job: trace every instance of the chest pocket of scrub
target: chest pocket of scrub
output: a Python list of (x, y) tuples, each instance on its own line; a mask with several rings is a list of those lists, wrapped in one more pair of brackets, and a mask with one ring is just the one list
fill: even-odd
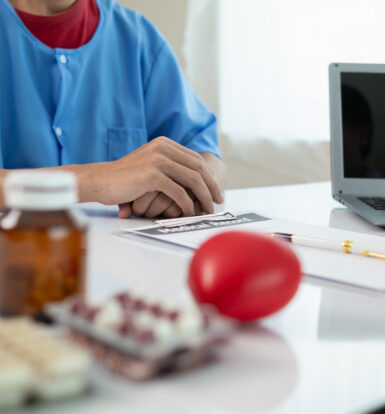
[(116, 128), (108, 128), (108, 160), (113, 161), (119, 159), (132, 152), (147, 142), (147, 130), (140, 128), (129, 128), (120, 127)]

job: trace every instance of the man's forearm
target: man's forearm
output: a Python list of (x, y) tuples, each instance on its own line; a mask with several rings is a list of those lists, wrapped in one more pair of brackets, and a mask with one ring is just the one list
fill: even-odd
[(87, 202), (98, 201), (98, 194), (99, 192), (98, 187), (96, 184), (97, 169), (101, 167), (103, 163), (93, 164), (75, 164), (57, 167), (43, 168), (40, 170), (45, 170), (68, 171), (73, 173), (76, 175), (78, 187), (78, 198), (80, 203)]
[[(76, 175), (78, 186), (78, 192), (79, 202), (97, 201), (97, 188), (93, 183), (94, 174), (93, 174), (96, 164), (92, 164), (78, 165), (71, 165), (54, 167), (38, 168), (30, 171), (68, 171), (72, 172)], [(0, 208), (5, 208), (4, 191), (4, 184), (5, 178), (8, 173), (17, 170), (0, 169)]]
[[(79, 202), (99, 202), (107, 205), (128, 203), (138, 199), (148, 193), (154, 192), (163, 193), (179, 206), (184, 215), (194, 215), (194, 205), (193, 201), (186, 191), (187, 187), (194, 195), (194, 200), (198, 201), (206, 212), (212, 210), (212, 202), (222, 202), (221, 193), (224, 189), (225, 181), (225, 171), (223, 163), (215, 155), (208, 153), (203, 153), (201, 158), (196, 158), (194, 164), (191, 163), (193, 153), (189, 150), (179, 146), (167, 138), (161, 137), (117, 161), (86, 164), (76, 164), (63, 166), (40, 168), (36, 170), (68, 171), (72, 172), (77, 176)], [(3, 185), (6, 175), (13, 170), (0, 169), (0, 208), (4, 207)], [(200, 174), (201, 180), (196, 179), (198, 173)]]

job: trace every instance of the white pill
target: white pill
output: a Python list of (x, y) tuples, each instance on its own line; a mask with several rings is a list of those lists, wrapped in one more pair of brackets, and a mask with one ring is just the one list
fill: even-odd
[(140, 329), (154, 329), (157, 322), (157, 321), (150, 313), (146, 312), (137, 312), (133, 317), (133, 321), (136, 327)]
[(112, 328), (116, 326), (123, 321), (124, 317), (124, 313), (122, 308), (118, 302), (114, 300), (108, 302), (101, 308), (100, 312), (96, 315), (94, 323), (97, 327), (104, 328)]
[(204, 321), (201, 314), (196, 311), (190, 310), (184, 312), (180, 314), (177, 321), (177, 325), (179, 332), (183, 335), (188, 335), (186, 336), (194, 335), (198, 333), (203, 329), (204, 325)]
[(154, 326), (154, 333), (156, 340), (162, 343), (169, 343), (174, 341), (176, 333), (174, 324), (168, 320), (166, 319), (157, 319), (157, 323)]

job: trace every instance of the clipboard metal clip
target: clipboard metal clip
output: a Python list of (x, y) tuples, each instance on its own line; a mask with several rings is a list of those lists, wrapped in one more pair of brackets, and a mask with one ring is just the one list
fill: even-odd
[(191, 217), (182, 217), (174, 219), (158, 219), (153, 221), (153, 225), (158, 225), (169, 228), (170, 227), (193, 224), (199, 222), (207, 220), (216, 221), (220, 221), (235, 220), (237, 217), (233, 214), (229, 212), (222, 212), (224, 213), (204, 214), (199, 216)]

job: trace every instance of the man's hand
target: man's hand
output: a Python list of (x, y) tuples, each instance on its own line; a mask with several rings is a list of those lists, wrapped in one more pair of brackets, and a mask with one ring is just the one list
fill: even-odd
[[(164, 137), (160, 137), (144, 145), (132, 153), (116, 161), (87, 165), (78, 175), (80, 179), (81, 201), (97, 201), (107, 205), (114, 204), (125, 205), (124, 209), (128, 216), (137, 209), (145, 207), (153, 214), (163, 209), (162, 215), (167, 210), (169, 215), (173, 216), (182, 214), (186, 216), (195, 215), (194, 197), (202, 208), (202, 212), (209, 213), (213, 212), (213, 202), (219, 203), (223, 202), (220, 187), (202, 156)], [(126, 204), (143, 198), (138, 205)], [(193, 197), (189, 196), (188, 191), (192, 191)]]
[(143, 216), (150, 218), (156, 217), (161, 215), (169, 218), (173, 218), (181, 216), (182, 212), (178, 205), (174, 201), (164, 194), (159, 192), (151, 192), (153, 193), (148, 193), (133, 202), (132, 206), (133, 210), (133, 214), (138, 217)]
[[(182, 212), (176, 203), (164, 194), (159, 192), (152, 192), (144, 195), (132, 203), (127, 203), (119, 206), (119, 218), (128, 218), (132, 215), (139, 217), (153, 218), (159, 216), (167, 218), (175, 218), (181, 216)], [(221, 189), (223, 189), (225, 180), (223, 163), (215, 156), (209, 153), (203, 153), (201, 155), (213, 175), (217, 180)], [(194, 202), (194, 214), (197, 215), (202, 214), (202, 210), (200, 204), (196, 199), (193, 193), (189, 190), (186, 191)]]
[[(148, 193), (131, 203), (126, 203), (119, 206), (119, 218), (128, 218), (134, 215), (137, 217), (143, 217), (152, 218), (160, 216), (167, 218), (176, 218), (181, 216), (182, 212), (176, 203), (162, 193), (158, 192), (154, 192), (152, 193)], [(194, 215), (199, 215), (203, 213), (199, 202), (190, 194), (189, 194), (194, 202)]]
[(132, 203), (127, 203), (119, 206), (119, 218), (128, 218), (132, 215), (139, 217), (143, 216), (149, 218), (153, 218), (158, 216), (162, 216), (168, 218), (175, 218), (181, 216), (182, 212), (176, 203), (164, 194), (159, 192), (152, 192), (144, 195)]

